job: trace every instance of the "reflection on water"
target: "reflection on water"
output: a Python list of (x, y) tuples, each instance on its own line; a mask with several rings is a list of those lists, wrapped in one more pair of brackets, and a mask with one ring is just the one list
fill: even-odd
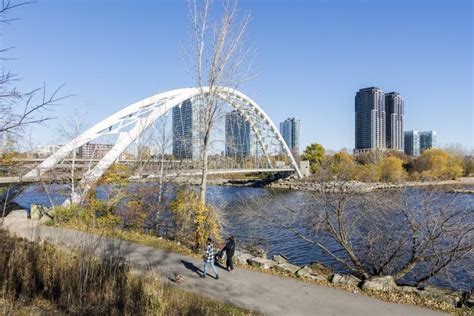
[[(269, 194), (271, 190), (272, 202), (264, 206), (270, 209), (290, 204), (296, 209), (309, 199), (308, 193), (298, 191), (274, 190), (263, 188), (231, 187), (225, 187), (215, 186), (208, 189), (208, 201), (222, 209), (225, 221), (224, 235), (232, 234), (237, 236), (237, 240), (257, 240), (259, 244), (267, 248), (269, 256), (276, 254), (283, 254), (293, 263), (299, 265), (308, 264), (315, 261), (322, 262), (342, 271), (333, 261), (322, 253), (320, 249), (294, 236), (291, 232), (274, 226), (264, 221), (260, 221), (248, 216), (242, 206), (250, 199), (254, 200)], [(31, 204), (41, 204), (49, 206), (52, 200), (54, 204), (61, 204), (66, 196), (62, 187), (57, 185), (51, 187), (49, 197), (37, 186), (29, 186), (17, 199), (17, 203), (28, 209)], [(455, 271), (448, 281), (442, 276), (435, 278), (432, 282), (437, 285), (466, 289), (474, 288), (473, 268), (472, 255), (462, 267), (455, 267)], [(469, 209), (474, 211), (474, 195), (464, 194), (458, 196), (457, 203)], [(98, 188), (98, 197), (104, 197), (104, 188)], [(409, 189), (409, 194), (416, 195), (419, 189)], [(442, 197), (450, 198), (449, 193), (439, 193)], [(168, 195), (168, 199), (173, 197)]]

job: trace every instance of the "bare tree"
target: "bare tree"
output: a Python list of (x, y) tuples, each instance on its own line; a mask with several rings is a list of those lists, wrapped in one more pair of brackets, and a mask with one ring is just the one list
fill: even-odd
[(469, 203), (459, 203), (462, 196), (432, 189), (408, 189), (367, 192), (360, 192), (343, 176), (338, 177), (338, 182), (330, 181), (331, 174), (323, 165), (320, 176), (320, 191), (305, 194), (304, 202), (294, 206), (294, 202), (275, 204), (276, 199), (272, 194), (254, 201), (244, 209), (260, 220), (291, 232), (297, 237), (318, 248), (327, 259), (344, 270), (352, 273), (363, 279), (375, 276), (392, 275), (396, 280), (407, 279), (415, 285), (422, 285), (438, 274), (445, 273), (473, 260), (474, 238), (473, 210)]
[[(66, 97), (58, 94), (63, 86), (60, 86), (51, 93), (47, 93), (46, 84), (42, 87), (26, 92), (19, 91), (15, 85), (20, 78), (9, 70), (2, 69), (0, 76), (0, 135), (7, 132), (12, 133), (21, 133), (25, 127), (35, 124), (42, 123), (53, 118), (46, 113), (50, 107)], [(0, 3), (0, 23), (7, 24), (15, 20), (11, 18), (6, 18), (9, 12), (13, 9), (32, 2), (27, 1), (21, 2), (17, 2), (5, 0)], [(2, 48), (0, 51), (0, 59), (5, 61), (11, 58), (5, 56), (12, 48)]]
[[(221, 112), (223, 103), (218, 99), (218, 90), (220, 86), (236, 87), (249, 78), (247, 76), (252, 65), (253, 49), (244, 42), (250, 19), (250, 15), (245, 15), (240, 20), (236, 1), (225, 1), (222, 14), (215, 18), (211, 9), (211, 0), (204, 0), (200, 6), (197, 0), (191, 0), (189, 5), (192, 24), (191, 41), (191, 47), (188, 54), (189, 61), (188, 65), (194, 81), (200, 92), (195, 101), (201, 107), (204, 116), (203, 121), (202, 169), (200, 184), (200, 198), (205, 203), (207, 186), (209, 148), (211, 132)], [(205, 94), (205, 86), (210, 90)]]
[(77, 167), (76, 165), (77, 155), (77, 151), (75, 142), (84, 129), (84, 121), (83, 119), (84, 115), (77, 110), (73, 115), (66, 120), (64, 124), (62, 124), (58, 132), (61, 138), (66, 142), (74, 142), (74, 149), (71, 153), (70, 162), (69, 179), (70, 185), (70, 201), (72, 201), (72, 197), (76, 194), (76, 180), (79, 176), (76, 172)]
[[(66, 97), (59, 94), (63, 86), (56, 88), (52, 93), (48, 93), (45, 84), (43, 87), (24, 92), (20, 91), (15, 85), (21, 78), (9, 70), (2, 67), (0, 75), (0, 142), (6, 137), (20, 136), (25, 130), (29, 126), (42, 123), (53, 118), (46, 112), (54, 105)], [(17, 19), (8, 17), (11, 10), (30, 3), (30, 1), (19, 1), (3, 0), (0, 4), (0, 24), (9, 24)], [(3, 207), (3, 216), (7, 208), (7, 204), (18, 194), (20, 186), (9, 186), (6, 192)], [(12, 50), (10, 46), (5, 48), (0, 48), (0, 60), (6, 61), (12, 59), (6, 55)]]

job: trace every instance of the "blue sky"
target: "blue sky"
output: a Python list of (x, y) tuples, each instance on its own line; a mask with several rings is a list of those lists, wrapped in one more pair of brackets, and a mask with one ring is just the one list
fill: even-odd
[[(440, 144), (459, 143), (469, 148), (474, 148), (473, 75), (473, 6), (470, 0), (274, 0), (240, 0), (241, 11), (250, 13), (252, 17), (248, 39), (257, 46), (256, 78), (242, 87), (242, 91), (259, 103), (277, 124), (289, 116), (298, 116), (302, 122), (302, 147), (315, 141), (331, 149), (354, 148), (354, 96), (359, 87), (378, 86), (386, 92), (397, 91), (405, 98), (405, 129), (436, 130)], [(35, 127), (33, 137), (36, 142), (44, 144), (57, 142), (57, 125), (77, 109), (85, 113), (90, 126), (132, 102), (159, 92), (192, 85), (177, 47), (188, 39), (188, 27), (186, 1), (106, 0), (40, 0), (36, 3), (16, 9), (10, 16), (22, 18), (10, 25), (1, 25), (0, 39), (2, 47), (16, 47), (11, 53), (17, 60), (4, 62), (5, 67), (22, 76), (19, 87), (26, 90), (40, 86), (45, 82), (50, 89), (66, 82), (65, 94), (75, 94), (53, 110), (57, 119), (48, 123), (46, 127)]]

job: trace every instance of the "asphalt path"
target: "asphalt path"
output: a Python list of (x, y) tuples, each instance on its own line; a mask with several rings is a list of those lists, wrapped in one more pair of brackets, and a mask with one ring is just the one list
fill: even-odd
[(163, 280), (173, 280), (176, 273), (184, 276), (184, 281), (175, 286), (244, 308), (260, 312), (266, 315), (360, 315), (365, 316), (378, 315), (443, 315), (442, 313), (423, 308), (410, 305), (392, 303), (386, 302), (360, 294), (300, 281), (296, 279), (284, 278), (269, 274), (237, 267), (235, 273), (230, 273), (218, 267), (219, 280), (214, 279), (212, 269), (207, 270), (211, 275), (204, 279), (199, 277), (202, 272), (202, 260), (159, 249), (125, 241), (111, 239), (73, 230), (39, 225), (36, 221), (26, 219), (25, 211), (16, 211), (5, 218), (4, 227), (16, 235), (35, 241), (46, 240), (60, 247), (93, 249), (97, 255), (106, 256), (113, 254), (119, 254), (125, 257), (134, 269), (141, 273), (155, 272), (159, 274)]

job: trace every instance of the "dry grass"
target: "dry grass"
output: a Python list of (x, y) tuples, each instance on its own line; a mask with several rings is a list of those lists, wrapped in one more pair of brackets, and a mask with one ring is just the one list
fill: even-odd
[(133, 242), (147, 246), (170, 251), (185, 255), (192, 256), (196, 255), (192, 250), (184, 245), (172, 240), (135, 231), (131, 230), (124, 230), (113, 227), (94, 227), (88, 226), (79, 220), (74, 219), (66, 223), (63, 223), (59, 226), (75, 230), (79, 230), (101, 236), (110, 237)]
[(146, 278), (132, 274), (122, 258), (113, 256), (103, 259), (95, 258), (91, 252), (82, 252), (75, 255), (58, 250), (47, 243), (38, 244), (10, 236), (1, 230), (0, 235), (3, 241), (0, 245), (0, 274), (1, 292), (3, 299), (0, 303), (1, 314), (23, 315), (48, 314), (107, 315), (254, 315), (254, 313), (223, 303), (164, 284), (156, 277)]
[[(364, 291), (359, 288), (354, 286), (330, 283), (329, 281), (321, 281), (302, 278), (298, 278), (302, 281), (309, 283), (336, 288), (342, 290), (359, 293), (389, 302), (407, 304), (425, 307), (430, 309), (437, 310), (449, 313), (453, 315), (474, 315), (474, 311), (464, 308), (455, 308), (445, 303), (440, 302), (422, 297), (415, 293), (389, 293), (368, 291)], [(198, 257), (200, 256), (185, 246), (174, 241), (163, 238), (132, 231), (121, 230), (91, 229), (77, 223), (64, 226), (74, 229), (79, 229), (84, 230), (89, 229), (89, 231), (99, 235), (103, 235), (118, 238), (148, 246), (167, 250), (189, 256)], [(268, 270), (248, 265), (243, 265), (235, 261), (234, 265), (251, 270), (267, 273), (287, 278), (297, 278), (294, 274), (287, 273), (271, 269)]]

